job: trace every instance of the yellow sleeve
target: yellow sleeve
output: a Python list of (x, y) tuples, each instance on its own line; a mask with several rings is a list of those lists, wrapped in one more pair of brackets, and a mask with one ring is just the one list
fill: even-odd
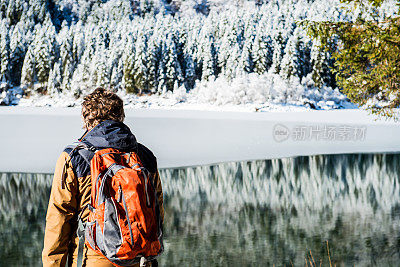
[[(68, 248), (69, 244), (72, 239), (72, 232), (74, 228), (74, 220), (72, 220), (77, 211), (77, 205), (78, 205), (76, 197), (77, 191), (77, 180), (73, 171), (69, 156), (66, 152), (63, 152), (58, 159), (55, 170), (46, 217), (46, 224), (44, 242), (44, 248), (42, 252), (43, 267), (54, 266), (65, 266), (68, 254)], [(65, 187), (62, 189), (63, 174), (64, 178)]]

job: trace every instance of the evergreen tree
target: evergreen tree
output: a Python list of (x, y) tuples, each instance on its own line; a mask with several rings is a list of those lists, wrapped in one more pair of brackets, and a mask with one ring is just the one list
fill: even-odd
[(283, 59), (282, 58), (280, 73), (283, 78), (288, 80), (290, 77), (295, 76), (300, 78), (301, 76), (301, 63), (302, 65), (300, 51), (299, 51), (301, 44), (301, 42), (298, 35), (296, 34), (290, 37), (285, 48)]
[(22, 69), (21, 78), (21, 85), (26, 87), (31, 88), (36, 80), (35, 65), (34, 45), (30, 45), (25, 56)]
[(185, 86), (187, 90), (191, 89), (194, 87), (196, 78), (195, 71), (195, 64), (192, 55), (188, 54), (185, 57)]
[(177, 56), (177, 49), (176, 44), (171, 33), (167, 37), (166, 42), (164, 48), (167, 51), (163, 51), (163, 57), (165, 54), (165, 58), (161, 60), (165, 62), (165, 70), (166, 76), (165, 85), (167, 90), (171, 90), (172, 92), (174, 85), (175, 81), (177, 81), (178, 85), (182, 84), (184, 80), (181, 67)]
[(108, 87), (110, 84), (110, 69), (107, 65), (108, 57), (108, 51), (102, 43), (97, 46), (97, 47), (93, 62), (93, 70), (91, 74), (93, 79), (92, 84), (97, 87)]
[(85, 50), (85, 29), (79, 21), (78, 23), (73, 26), (72, 29), (74, 37), (73, 39), (72, 46), (72, 53), (73, 61), (76, 63), (80, 62), (82, 57)]
[(7, 12), (6, 10), (7, 16), (8, 20), (9, 18), (10, 25), (14, 25), (19, 22), (22, 16), (24, 10), (23, 9), (23, 2), (20, 0), (10, 0), (8, 3)]
[(156, 11), (156, 7), (154, 1), (152, 0), (139, 0), (138, 7), (138, 14), (142, 15), (140, 16), (144, 16), (147, 14), (152, 14)]
[(25, 55), (26, 51), (25, 39), (23, 30), (21, 28), (22, 26), (17, 24), (14, 28), (12, 32), (10, 44), (10, 83), (16, 86), (20, 85), (21, 79), (21, 74), (24, 62)]
[(159, 63), (157, 77), (158, 77), (157, 92), (160, 93), (164, 93), (168, 90), (167, 83), (167, 68), (166, 66), (168, 58), (168, 52), (167, 45), (164, 41), (161, 45), (161, 55)]
[(73, 59), (73, 52), (72, 48), (73, 42), (73, 36), (71, 30), (69, 29), (70, 30), (66, 30), (64, 37), (61, 41), (60, 50), (60, 55), (62, 64), (63, 78), (62, 84), (61, 87), (62, 91), (69, 91), (71, 88), (71, 81), (74, 71), (75, 67), (75, 63)]
[(330, 57), (328, 52), (321, 48), (317, 40), (313, 44), (311, 50), (311, 64), (312, 68), (311, 75), (312, 79), (317, 87), (322, 87), (322, 85), (326, 84), (333, 87), (334, 85), (334, 77), (332, 77), (332, 73), (330, 71)]
[(6, 83), (10, 81), (10, 42), (9, 29), (8, 24), (4, 21), (6, 20), (1, 20), (0, 25), (0, 83)]
[(147, 64), (148, 68), (147, 77), (147, 85), (146, 89), (150, 91), (151, 92), (156, 92), (158, 83), (158, 79), (157, 75), (158, 71), (158, 67), (160, 59), (160, 48), (158, 44), (157, 45), (157, 40), (153, 37), (151, 37), (148, 42), (147, 47)]
[[(92, 64), (94, 59), (95, 51), (95, 38), (90, 34), (85, 34), (84, 45), (85, 43), (83, 54), (80, 59), (79, 63), (74, 74), (73, 81), (74, 79), (74, 91), (83, 92), (84, 88), (93, 86), (92, 81)], [(88, 30), (92, 32), (91, 26)]]
[(49, 73), (54, 61), (53, 48), (51, 37), (48, 35), (52, 33), (48, 28), (42, 27), (44, 28), (39, 29), (35, 39), (33, 43), (35, 47), (34, 51), (35, 61), (35, 67), (37, 78), (38, 83), (46, 83), (49, 78)]
[[(361, 1), (349, 0), (350, 8), (344, 6), (342, 12), (352, 14), (355, 10), (359, 10), (357, 18), (347, 22), (333, 22), (329, 21), (305, 22), (311, 36), (319, 39), (321, 46), (332, 53), (335, 60), (334, 67), (338, 84), (352, 101), (360, 105), (364, 105), (373, 112), (392, 117), (395, 108), (400, 108), (400, 96), (399, 91), (400, 77), (398, 69), (400, 58), (400, 30), (399, 25), (400, 6), (396, 5), (394, 15), (382, 20), (377, 9), (384, 2), (380, 0)], [(373, 9), (367, 6), (372, 5)]]
[(8, 1), (4, 1), (6, 0), (0, 2), (0, 18), (1, 20), (6, 18), (7, 17), (7, 13)]
[(240, 63), (239, 68), (245, 72), (250, 73), (254, 72), (255, 64), (254, 59), (252, 53), (252, 46), (253, 40), (251, 39), (246, 39), (245, 43), (244, 44), (240, 60)]
[(273, 39), (273, 49), (272, 68), (273, 68), (275, 73), (279, 73), (281, 69), (281, 64), (284, 54), (285, 54), (286, 40), (285, 41), (282, 35), (282, 32), (278, 32), (278, 33)]
[(242, 42), (243, 46), (241, 47), (242, 51), (239, 68), (243, 70), (243, 71), (247, 73), (251, 73), (254, 72), (255, 66), (255, 62), (253, 52), (252, 54), (253, 48), (253, 44), (255, 39), (255, 35), (257, 19), (257, 13), (253, 16), (251, 16), (246, 12), (243, 18), (244, 22), (244, 34), (243, 32), (244, 37)]
[(93, 1), (82, 0), (78, 0), (79, 10), (78, 15), (79, 21), (86, 22), (90, 14), (90, 12), (94, 3)]
[(115, 28), (110, 38), (109, 51), (108, 61), (106, 65), (110, 67), (110, 86), (116, 90), (122, 89), (123, 69), (123, 59), (122, 61), (123, 50), (125, 43), (123, 39), (125, 32), (124, 33), (125, 28), (123, 23), (115, 23), (113, 28)]
[(214, 39), (212, 36), (208, 39), (207, 39), (203, 45), (203, 49), (204, 49), (203, 53), (202, 70), (202, 79), (205, 80), (215, 79), (218, 73), (217, 67), (218, 61), (217, 53), (214, 41)]
[(226, 65), (224, 71), (224, 75), (230, 80), (244, 73), (244, 70), (239, 68), (239, 63), (241, 58), (241, 54), (239, 46), (239, 44), (235, 44), (231, 49)]
[(265, 36), (259, 31), (256, 36), (253, 43), (252, 50), (252, 55), (254, 59), (254, 71), (259, 74), (262, 74), (268, 71), (272, 64), (273, 56), (272, 41), (270, 37), (271, 36)]
[(136, 90), (135, 84), (134, 73), (134, 55), (135, 51), (134, 50), (134, 46), (132, 38), (128, 38), (128, 41), (123, 54), (123, 86), (125, 90), (129, 93), (138, 93)]
[(53, 67), (50, 71), (48, 80), (47, 85), (47, 92), (51, 95), (53, 95), (59, 92), (61, 87), (62, 79), (62, 63), (60, 59), (59, 61), (55, 63)]
[(123, 79), (123, 61), (121, 57), (116, 63), (112, 65), (111, 75), (110, 80), (110, 86), (116, 90), (120, 90), (122, 88), (121, 84)]
[(135, 43), (134, 66), (134, 71), (133, 71), (135, 91), (136, 91), (140, 94), (144, 91), (148, 89), (148, 78), (149, 68), (148, 63), (147, 52), (146, 37), (144, 36), (139, 36)]

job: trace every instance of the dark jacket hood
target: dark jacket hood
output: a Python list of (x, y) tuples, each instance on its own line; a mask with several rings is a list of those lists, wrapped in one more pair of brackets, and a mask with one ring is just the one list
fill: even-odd
[(121, 122), (114, 121), (110, 120), (106, 120), (97, 125), (92, 129), (84, 134), (79, 140), (87, 144), (95, 147), (99, 149), (108, 148), (114, 148), (123, 151), (133, 151), (137, 149), (137, 142), (135, 137), (130, 130), (128, 126)]

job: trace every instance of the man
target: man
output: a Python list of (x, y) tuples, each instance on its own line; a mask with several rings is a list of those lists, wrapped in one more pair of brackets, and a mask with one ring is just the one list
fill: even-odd
[[(78, 221), (78, 215), (90, 201), (91, 187), (90, 165), (78, 152), (68, 156), (73, 148), (67, 147), (57, 161), (46, 218), (46, 225), (44, 243), (44, 248), (42, 254), (43, 266), (65, 266), (68, 258), (69, 265), (77, 266), (77, 260), (79, 239), (76, 233)], [(135, 137), (123, 122), (125, 116), (123, 108), (123, 102), (117, 95), (110, 91), (99, 88), (85, 97), (82, 106), (82, 116), (86, 133), (78, 140), (98, 149), (112, 148), (128, 152), (132, 151), (136, 152), (145, 168), (150, 172), (150, 176), (156, 188), (156, 192), (159, 203), (160, 216), (162, 223), (164, 218), (163, 199), (163, 194), (155, 156), (148, 148), (137, 142)], [(97, 254), (85, 245), (83, 249), (83, 257), (82, 266), (110, 267), (114, 266), (104, 257)], [(88, 216), (89, 210), (85, 209), (82, 216), (84, 222)]]

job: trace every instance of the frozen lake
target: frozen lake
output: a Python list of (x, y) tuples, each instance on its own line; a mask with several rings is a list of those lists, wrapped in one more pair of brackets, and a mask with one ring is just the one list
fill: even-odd
[[(138, 140), (153, 150), (159, 161), (159, 167), (166, 168), (200, 165), (235, 161), (277, 158), (304, 155), (353, 153), (394, 152), (400, 151), (400, 123), (380, 121), (360, 110), (309, 111), (305, 112), (263, 113), (163, 110), (128, 110), (126, 121)], [(58, 156), (66, 145), (75, 141), (83, 132), (79, 108), (44, 108), (0, 107), (0, 159), (0, 172), (11, 172), (52, 173)]]
[[(160, 259), (161, 266), (192, 265), (194, 259), (197, 264), (206, 266), (283, 265), (304, 265), (305, 255), (311, 250), (316, 260), (328, 264), (325, 241), (329, 240), (332, 260), (339, 266), (395, 265), (399, 261), (400, 189), (399, 185), (400, 149), (400, 128), (398, 123), (379, 121), (359, 110), (350, 110), (268, 113), (254, 113), (164, 110), (127, 110), (126, 122), (139, 141), (151, 148), (158, 158), (165, 197), (165, 252)], [(0, 266), (40, 266), (45, 216), (52, 176), (53, 171), (56, 159), (66, 145), (80, 137), (83, 132), (78, 109), (0, 107), (0, 130), (0, 244), (3, 248), (0, 253)], [(316, 154), (342, 154), (332, 155), (300, 156)]]

